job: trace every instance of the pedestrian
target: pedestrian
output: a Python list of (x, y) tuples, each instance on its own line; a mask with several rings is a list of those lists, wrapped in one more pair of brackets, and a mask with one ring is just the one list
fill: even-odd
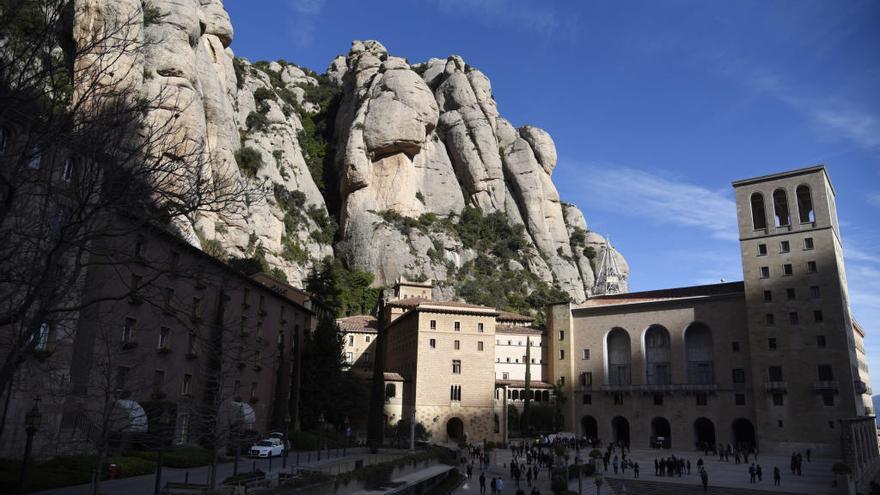
[(749, 476), (749, 480), (750, 484), (754, 484), (756, 481), (756, 469), (754, 464), (753, 462), (748, 469)]
[(806, 450), (806, 456), (808, 464), (810, 461), (811, 463), (811, 450), (812, 449), (808, 448)]
[(659, 461), (655, 458), (654, 460), (655, 476), (658, 476), (659, 474), (660, 468)]
[(531, 469), (527, 469), (526, 472), (526, 477), (528, 486), (532, 487), (532, 471)]
[(504, 485), (502, 477), (498, 477), (496, 482), (497, 488), (497, 493), (498, 495), (502, 495)]
[(638, 462), (635, 462), (633, 466), (634, 476), (634, 478), (639, 478), (640, 468)]
[(779, 469), (776, 465), (773, 470), (774, 487), (775, 486), (780, 486), (781, 482), (781, 474)]
[(760, 482), (762, 481), (762, 469), (759, 463), (756, 466), (756, 475), (759, 483)]
[(540, 495), (540, 493), (536, 486), (533, 486), (531, 491), (530, 494), (531, 495)]
[(470, 479), (472, 475), (473, 469), (473, 465), (471, 464), (470, 463), (467, 467), (467, 479)]
[(490, 482), (490, 487), (491, 495), (497, 495), (497, 478), (493, 477)]
[(480, 491), (480, 495), (485, 495), (485, 486), (486, 480), (485, 473), (481, 472), (479, 479)]
[(692, 474), (691, 473), (691, 464), (689, 458), (686, 462), (686, 470), (688, 475)]
[(701, 468), (700, 473), (701, 480), (704, 492), (707, 491), (708, 483), (708, 476), (707, 471), (703, 468)]
[(612, 465), (613, 467), (613, 471), (615, 475), (618, 473), (619, 461), (617, 456), (615, 455), (613, 459)]

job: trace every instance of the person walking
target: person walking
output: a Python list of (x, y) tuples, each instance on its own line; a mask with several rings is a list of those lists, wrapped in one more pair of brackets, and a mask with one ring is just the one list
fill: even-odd
[(640, 471), (640, 467), (638, 462), (635, 462), (633, 466), (634, 478), (639, 478)]
[(758, 482), (762, 482), (762, 469), (759, 463), (756, 466), (756, 474)]
[(612, 465), (613, 467), (613, 471), (615, 475), (618, 473), (619, 463), (618, 457), (615, 455), (613, 459)]
[(808, 464), (810, 461), (811, 463), (811, 450), (812, 449), (808, 448), (806, 450), (806, 456)]
[(756, 469), (754, 464), (753, 462), (748, 469), (749, 477), (749, 483), (752, 484), (756, 483)]
[(498, 495), (502, 495), (504, 485), (502, 477), (498, 477), (496, 482), (497, 494)]
[(701, 480), (704, 492), (707, 491), (708, 487), (708, 476), (707, 472), (705, 468), (701, 468), (700, 473)]
[(497, 495), (497, 478), (493, 477), (490, 482), (490, 489), (491, 495)]
[(473, 470), (473, 466), (472, 464), (468, 464), (466, 471), (467, 471), (467, 479), (470, 479), (472, 476)]
[(686, 462), (686, 470), (688, 475), (692, 474), (691, 473), (691, 463), (689, 459)]
[(532, 471), (530, 468), (526, 470), (526, 477), (528, 486), (531, 487), (532, 485)]
[(776, 465), (773, 470), (774, 487), (775, 486), (780, 486), (781, 482), (781, 476), (780, 469)]
[(485, 473), (481, 472), (480, 476), (479, 477), (480, 495), (485, 495), (485, 488), (486, 480)]

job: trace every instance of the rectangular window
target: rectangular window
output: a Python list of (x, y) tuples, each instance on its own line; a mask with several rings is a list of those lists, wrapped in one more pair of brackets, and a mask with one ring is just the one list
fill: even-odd
[(477, 329), (479, 333), (483, 333), (484, 331), (484, 323), (478, 323), (477, 325)]
[(460, 321), (454, 321), (454, 331), (460, 331), (461, 329), (461, 325)]
[(187, 396), (191, 395), (192, 391), (192, 375), (188, 374), (184, 374), (182, 384), (181, 391), (181, 395)]
[(820, 310), (814, 310), (813, 312), (814, 322), (822, 322), (823, 320), (823, 312)]
[(134, 336), (136, 324), (136, 319), (128, 317), (124, 319), (124, 324), (122, 334), (122, 345), (130, 344), (134, 342)]
[(776, 338), (768, 338), (768, 346), (769, 350), (776, 350), (777, 348), (777, 343)]
[(765, 279), (770, 277), (770, 268), (765, 266), (760, 268), (761, 278)]
[(816, 273), (817, 271), (817, 263), (814, 261), (809, 261), (807, 264), (807, 269), (809, 273)]
[(770, 290), (764, 290), (763, 293), (765, 302), (771, 302), (772, 300), (772, 291)]
[(454, 350), (460, 350), (460, 342), (459, 340), (455, 340), (454, 343)]
[(197, 338), (195, 333), (191, 332), (190, 331), (188, 339), (188, 354), (192, 356), (196, 356), (196, 348)]
[(741, 368), (734, 368), (732, 371), (732, 375), (733, 383), (745, 383), (745, 370)]
[(200, 307), (201, 299), (198, 297), (193, 297), (192, 300), (192, 317), (197, 320), (200, 316)]
[(353, 364), (353, 353), (351, 352), (346, 352), (345, 355), (345, 362), (348, 364)]
[(559, 333), (559, 340), (562, 341), (564, 340), (565, 336), (565, 332), (562, 330), (560, 330)]
[(765, 244), (758, 244), (758, 254), (759, 256), (763, 256), (767, 254), (767, 245)]
[(502, 372), (502, 379), (504, 380), (508, 380), (509, 378), (509, 372)]
[(732, 345), (732, 352), (736, 353), (740, 352), (740, 343), (737, 341), (735, 341), (731, 343)]
[[(783, 406), (784, 404), (784, 395), (781, 393), (773, 393), (772, 395), (773, 405), (776, 406)], [(781, 424), (781, 419), (780, 422)]]
[(437, 327), (436, 322), (437, 324), (436, 320), (430, 320), (429, 325), (430, 330), (436, 330)]
[(695, 395), (696, 401), (696, 405), (699, 406), (706, 406), (707, 404), (707, 394), (705, 393), (698, 393), (696, 394)]
[(825, 348), (826, 346), (826, 338), (824, 335), (821, 335), (817, 336), (817, 346), (820, 348)]
[(788, 300), (792, 300), (796, 298), (796, 290), (793, 288), (786, 288), (786, 297)]
[(163, 303), (164, 309), (169, 310), (173, 308), (174, 293), (174, 289), (170, 287), (166, 287), (163, 291)]
[(783, 275), (785, 276), (789, 276), (793, 275), (793, 268), (791, 264), (784, 264), (783, 267)]
[(365, 341), (366, 343), (370, 343), (371, 341), (371, 336), (367, 335), (366, 337), (365, 335)]
[(799, 322), (799, 317), (797, 312), (789, 312), (789, 322), (792, 324), (798, 324)]
[(560, 360), (564, 360), (565, 358), (565, 352), (564, 350), (560, 350), (559, 353), (559, 358)]
[(460, 374), (461, 372), (461, 361), (459, 360), (453, 360), (452, 363), (452, 373), (455, 374)]
[(653, 397), (653, 404), (656, 405), (663, 405), (663, 395), (661, 394), (654, 394)]
[(810, 289), (810, 294), (811, 298), (816, 299), (820, 298), (820, 290), (819, 286), (811, 286)]
[(780, 244), (780, 252), (782, 253), (786, 253), (790, 252), (790, 242), (788, 241), (781, 241)]
[(590, 349), (583, 349), (582, 352), (582, 359), (585, 360), (589, 360), (590, 358)]
[(363, 364), (369, 364), (371, 359), (371, 353), (369, 352), (365, 352), (362, 354), (362, 358)]
[(818, 376), (818, 381), (833, 381), (833, 373), (832, 366), (827, 364), (820, 364), (817, 366)]
[[(783, 428), (783, 420), (779, 419), (781, 420), (777, 420), (777, 425), (779, 428)], [(780, 397), (780, 404), (777, 405), (780, 405), (782, 404), (781, 396)], [(774, 404), (776, 401), (774, 396), (774, 398)]]
[(740, 406), (745, 405), (745, 394), (740, 393), (736, 393), (735, 396), (735, 405)]
[(174, 275), (179, 268), (180, 262), (180, 253), (176, 251), (170, 251), (170, 258), (169, 262), (170, 272)]
[(565, 378), (564, 376), (560, 376), (558, 380), (559, 386), (564, 386), (565, 384)]
[(354, 335), (349, 335), (348, 338), (348, 345), (349, 347), (354, 346), (354, 340), (355, 342)]
[(157, 348), (161, 350), (165, 349), (169, 349), (169, 345), (170, 333), (171, 333), (170, 328), (166, 327), (161, 327), (159, 333), (159, 337), (158, 344)]
[(134, 248), (134, 257), (137, 259), (143, 259), (145, 252), (145, 248), (146, 242), (143, 237), (139, 236), (136, 240)]
[(38, 351), (43, 351), (47, 349), (48, 345), (49, 336), (51, 331), (51, 325), (47, 322), (42, 322), (39, 328), (39, 333), (37, 337), (37, 341), (34, 349)]
[(814, 247), (813, 239), (809, 237), (804, 239), (804, 249), (807, 250), (812, 250)]
[(765, 318), (766, 324), (771, 326), (775, 324), (775, 319), (774, 314), (770, 313), (766, 313)]
[(592, 386), (592, 372), (582, 372), (580, 375), (581, 385), (584, 386)]
[(257, 397), (258, 386), (257, 382), (252, 382), (251, 384), (250, 393), (250, 397), (251, 401), (254, 401)]
[(582, 404), (587, 405), (591, 405), (592, 403), (592, 395), (590, 394), (583, 394), (582, 399)]
[(774, 382), (779, 382), (783, 381), (783, 372), (781, 366), (769, 366), (768, 369), (768, 373), (769, 381)]
[(834, 406), (834, 395), (833, 391), (822, 391), (820, 395), (821, 395), (823, 401), (823, 405), (826, 406)]
[(461, 386), (459, 385), (452, 385), (450, 388), (450, 400), (452, 401), (456, 401), (456, 402), (461, 400)]

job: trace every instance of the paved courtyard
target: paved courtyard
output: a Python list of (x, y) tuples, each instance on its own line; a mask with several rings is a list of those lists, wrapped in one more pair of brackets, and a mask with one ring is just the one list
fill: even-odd
[[(735, 464), (732, 456), (729, 462), (720, 461), (717, 456), (703, 457), (701, 453), (690, 451), (662, 450), (632, 450), (627, 456), (640, 464), (640, 480), (673, 485), (689, 485), (699, 489), (701, 484), (696, 465), (697, 460), (702, 457), (709, 476), (709, 486), (730, 488), (759, 493), (770, 492), (824, 495), (831, 493), (833, 477), (831, 470), (833, 459), (814, 459), (809, 463), (804, 459), (802, 476), (792, 475), (789, 469), (789, 456), (759, 455), (758, 461), (763, 471), (763, 480), (754, 484), (749, 483), (748, 468), (750, 464)], [(488, 480), (500, 475), (504, 481), (504, 494), (513, 494), (517, 490), (514, 481), (510, 478), (508, 466), (512, 456), (508, 449), (492, 451), (490, 467), (486, 473), (487, 483), (486, 495), (490, 495)], [(690, 460), (692, 467), (690, 475), (684, 474), (680, 477), (662, 477), (654, 475), (653, 460), (661, 456), (667, 457), (672, 455)], [(607, 480), (600, 489), (599, 494), (619, 493), (626, 493), (620, 487), (634, 484), (633, 471), (628, 468), (625, 475), (615, 475), (610, 464), (608, 471), (602, 473)], [(455, 493), (459, 495), (479, 495), (479, 472), (476, 468), (473, 477), (465, 482)], [(541, 471), (536, 484), (542, 495), (551, 494), (549, 477), (546, 469)], [(592, 478), (582, 480), (582, 494), (587, 495), (597, 494)], [(781, 473), (781, 485), (774, 488), (772, 474), (774, 466), (779, 466)], [(578, 480), (572, 480), (569, 484), (569, 490), (578, 492)], [(523, 480), (521, 484), (527, 495), (531, 489)], [(635, 491), (628, 487), (627, 492)], [(616, 480), (623, 480), (622, 484)]]

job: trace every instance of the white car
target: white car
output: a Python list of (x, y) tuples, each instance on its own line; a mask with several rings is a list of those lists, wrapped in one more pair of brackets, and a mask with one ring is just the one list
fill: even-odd
[(284, 444), (279, 438), (268, 438), (259, 441), (250, 447), (249, 451), (249, 455), (253, 457), (266, 457), (264, 458), (283, 455), (284, 451)]

